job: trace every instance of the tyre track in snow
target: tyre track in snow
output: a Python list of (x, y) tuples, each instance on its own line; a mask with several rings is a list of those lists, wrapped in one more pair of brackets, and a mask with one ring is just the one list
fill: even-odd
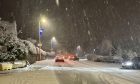
[[(86, 65), (93, 67), (91, 66), (96, 67), (97, 70), (105, 73), (109, 75), (111, 75), (115, 76), (119, 78), (121, 78), (125, 80), (133, 82), (137, 84), (140, 84), (140, 79), (139, 81), (140, 77), (140, 73), (138, 69), (136, 73), (135, 70), (129, 70), (131, 71), (127, 70), (126, 69), (127, 72), (124, 71), (120, 69), (119, 68), (117, 65), (118, 68), (114, 69), (116, 68), (104, 68), (105, 66), (94, 65), (94, 62), (84, 61), (79, 62)], [(101, 64), (100, 62), (99, 64)]]

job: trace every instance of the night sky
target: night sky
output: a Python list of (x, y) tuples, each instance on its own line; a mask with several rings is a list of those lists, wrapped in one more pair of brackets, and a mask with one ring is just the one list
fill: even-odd
[(16, 22), (17, 20), (18, 30), (22, 29), (23, 33), (19, 35), (20, 38), (25, 39), (29, 38), (30, 37), (34, 39), (38, 39), (38, 18), (40, 13), (45, 15), (47, 17), (48, 21), (50, 24), (45, 28), (44, 35), (42, 38), (42, 40), (45, 46), (44, 45), (45, 50), (48, 45), (49, 48), (50, 39), (54, 36), (55, 36), (61, 45), (66, 48), (70, 50), (72, 50), (77, 47), (75, 46), (81, 45), (83, 49), (87, 51), (93, 48), (95, 48), (105, 39), (111, 40), (116, 46), (119, 45), (123, 45), (124, 48), (132, 48), (131, 46), (135, 46), (134, 49), (136, 48), (137, 44), (135, 43), (140, 42), (140, 1), (138, 0), (0, 0), (0, 17), (5, 20), (9, 20), (10, 16), (15, 17)]

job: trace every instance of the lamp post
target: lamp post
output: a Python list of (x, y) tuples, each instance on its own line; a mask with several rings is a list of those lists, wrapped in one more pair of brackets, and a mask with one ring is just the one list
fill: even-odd
[(77, 46), (77, 50), (76, 54), (78, 57), (81, 53), (81, 46), (79, 46), (81, 45)]
[(41, 49), (42, 45), (41, 40), (41, 35), (43, 32), (42, 28), (41, 30), (41, 25), (42, 21), (44, 23), (46, 23), (46, 19), (45, 18), (40, 16), (39, 21), (39, 25), (38, 30), (39, 28), (38, 32), (39, 30), (39, 45), (38, 43), (39, 49), (39, 60), (41, 60)]
[(57, 43), (56, 38), (54, 36), (51, 40), (51, 50), (52, 50), (56, 47)]

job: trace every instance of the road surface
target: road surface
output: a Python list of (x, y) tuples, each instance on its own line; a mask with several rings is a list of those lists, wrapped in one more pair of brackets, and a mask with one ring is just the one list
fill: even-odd
[(50, 59), (42, 61), (41, 61), (34, 64), (28, 67), (14, 70), (6, 72), (0, 72), (0, 84), (140, 84), (140, 70), (130, 70), (120, 69), (120, 66), (122, 65), (116, 64), (106, 63), (92, 62), (85, 60), (76, 61), (72, 61), (66, 60), (65, 63), (55, 63), (54, 60)]

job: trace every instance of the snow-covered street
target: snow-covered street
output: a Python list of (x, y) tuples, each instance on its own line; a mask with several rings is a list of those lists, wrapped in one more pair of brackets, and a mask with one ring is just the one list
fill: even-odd
[(86, 60), (74, 61), (68, 61), (68, 60), (64, 63), (55, 63), (54, 60), (50, 59), (48, 60), (46, 60), (38, 62), (32, 65), (25, 68), (22, 68), (11, 71), (8, 72), (10, 73), (1, 73), (0, 76), (0, 80), (2, 84), (140, 84), (140, 79), (139, 81), (140, 75), (140, 70), (131, 70), (119, 69), (122, 67), (118, 64), (102, 63), (95, 62), (91, 62)]

